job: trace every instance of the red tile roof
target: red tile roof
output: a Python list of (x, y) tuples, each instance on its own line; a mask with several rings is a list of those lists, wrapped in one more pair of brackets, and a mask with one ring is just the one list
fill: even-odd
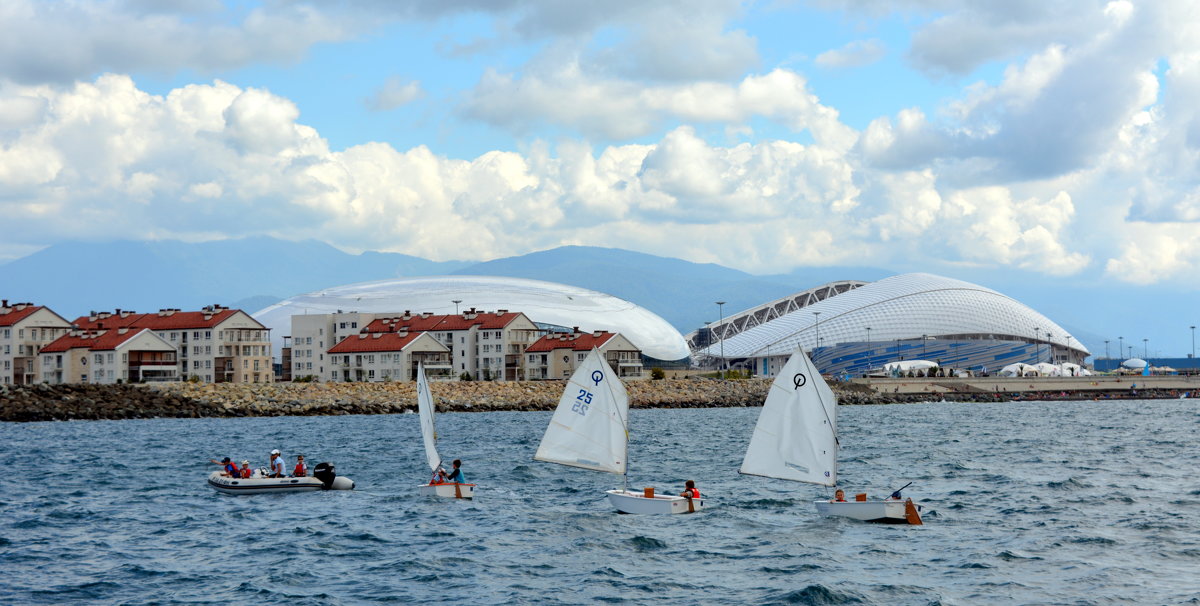
[(402, 327), (412, 331), (450, 331), (467, 330), (474, 326), (484, 330), (501, 330), (520, 316), (520, 312), (511, 312), (501, 310), (497, 312), (467, 312), (455, 315), (438, 315), (412, 314), (407, 317), (401, 316), (377, 319), (366, 326), (367, 332), (386, 332)]
[(124, 327), (147, 328), (154, 330), (180, 330), (213, 328), (241, 311), (222, 308), (211, 313), (200, 311), (175, 311), (166, 316), (160, 313), (127, 314), (125, 318), (115, 313), (106, 317), (102, 313), (95, 316), (81, 316), (74, 323), (82, 329), (109, 328)]
[(64, 352), (71, 349), (84, 348), (94, 351), (114, 350), (122, 344), (139, 335), (147, 329), (122, 331), (118, 329), (107, 329), (103, 331), (82, 331), (72, 334), (67, 334), (44, 346), (39, 353), (47, 353)]
[(328, 350), (329, 354), (376, 352), (393, 352), (402, 350), (423, 334), (419, 332), (399, 333), (393, 332), (385, 333), (363, 333), (347, 337)]
[(615, 334), (599, 330), (598, 334), (588, 333), (557, 333), (544, 336), (526, 348), (525, 353), (548, 352), (561, 349), (571, 349), (577, 351), (589, 351), (594, 348), (598, 348), (615, 336)]
[(15, 305), (10, 307), (0, 308), (4, 310), (8, 310), (8, 313), (0, 313), (0, 326), (12, 326), (21, 320), (31, 315), (44, 307), (25, 304), (23, 309), (17, 310)]

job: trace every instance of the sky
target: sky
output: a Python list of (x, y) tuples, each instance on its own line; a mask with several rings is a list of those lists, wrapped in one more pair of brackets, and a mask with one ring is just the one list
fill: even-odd
[(346, 251), (387, 250), (438, 260), (486, 260), (574, 244), (621, 248), (768, 274), (808, 267), (863, 266), (958, 275), (1017, 275), (1032, 284), (1111, 284), (1114, 289), (1156, 288), (1195, 300), (1200, 290), (1200, 6), (1190, 0), (1027, 0), (597, 1), (455, 0), (228, 1), (218, 0), (0, 0), (0, 213), (4, 215), (0, 263), (59, 242), (172, 239), (201, 241), (257, 235), (325, 241)]

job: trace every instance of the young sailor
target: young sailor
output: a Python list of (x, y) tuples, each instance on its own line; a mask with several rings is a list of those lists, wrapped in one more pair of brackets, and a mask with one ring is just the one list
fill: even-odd
[(684, 492), (679, 495), (690, 499), (699, 499), (701, 496), (700, 491), (696, 488), (693, 480), (686, 480)]
[(209, 461), (214, 464), (219, 464), (223, 466), (223, 471), (221, 475), (231, 477), (238, 477), (238, 469), (236, 463), (232, 462), (231, 458), (227, 456), (220, 461), (212, 459)]
[(461, 469), (461, 460), (455, 459), (452, 464), (453, 468), (446, 477), (444, 481), (451, 483), (459, 483), (463, 484), (467, 483)]
[(293, 471), (293, 477), (307, 477), (307, 467), (303, 455), (297, 455), (297, 463)]

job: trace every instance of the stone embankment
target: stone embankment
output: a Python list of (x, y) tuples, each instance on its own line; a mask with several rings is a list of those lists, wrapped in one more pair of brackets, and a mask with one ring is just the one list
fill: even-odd
[[(212, 384), (174, 383), (143, 385), (68, 385), (0, 386), (0, 421), (35, 421), (81, 419), (122, 419), (168, 417), (196, 418), (205, 417), (294, 416), (362, 414), (390, 414), (416, 411), (414, 383), (330, 383)], [(761, 405), (770, 387), (769, 380), (668, 379), (636, 381), (626, 384), (633, 408), (753, 407)], [(430, 387), (440, 412), (553, 410), (564, 388), (564, 381), (498, 382), (454, 382), (433, 382)], [(1102, 394), (1083, 391), (1028, 391), (1021, 393), (978, 391), (930, 391), (932, 382), (920, 393), (906, 393), (859, 383), (831, 383), (841, 405), (908, 403), (941, 400), (992, 402), (1020, 399), (1092, 399), (1122, 397), (1176, 397), (1176, 390), (1145, 390), (1132, 394)]]

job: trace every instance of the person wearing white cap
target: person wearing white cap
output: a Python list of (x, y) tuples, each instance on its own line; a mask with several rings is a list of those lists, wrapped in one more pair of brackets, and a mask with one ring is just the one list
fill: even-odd
[(284, 460), (279, 449), (275, 449), (271, 451), (270, 466), (270, 477), (276, 478), (281, 477), (285, 477), (284, 470)]

